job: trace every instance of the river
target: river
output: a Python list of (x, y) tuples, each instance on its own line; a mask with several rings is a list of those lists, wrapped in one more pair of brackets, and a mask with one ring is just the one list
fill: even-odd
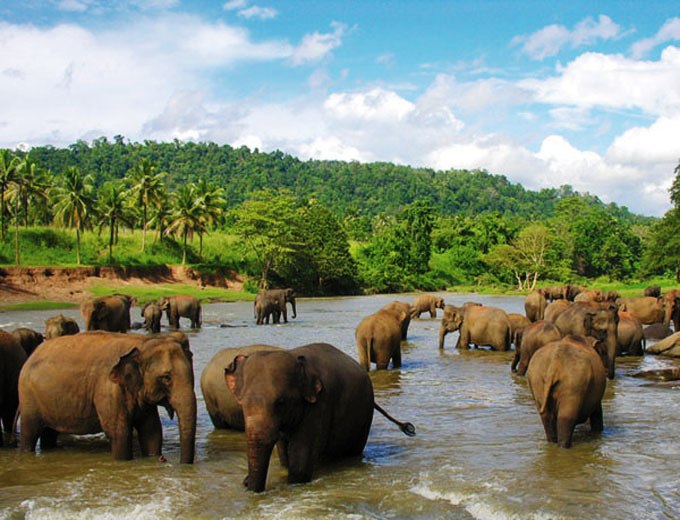
[[(251, 494), (241, 486), (247, 471), (244, 433), (213, 430), (199, 387), (200, 374), (215, 352), (223, 348), (265, 342), (289, 348), (318, 341), (331, 343), (356, 359), (354, 330), (361, 319), (393, 300), (412, 301), (413, 295), (298, 300), (298, 317), (287, 324), (255, 326), (251, 303), (206, 304), (203, 329), (189, 333), (196, 372), (198, 419), (196, 464), (180, 466), (177, 424), (162, 410), (166, 463), (137, 457), (129, 462), (114, 462), (104, 435), (81, 437), (60, 436), (58, 450), (28, 455), (9, 448), (0, 448), (0, 518), (64, 519), (83, 518), (352, 518), (538, 518), (677, 518), (680, 514), (680, 414), (677, 389), (655, 385), (629, 376), (635, 370), (675, 366), (676, 361), (653, 357), (619, 359), (616, 380), (609, 381), (603, 404), (605, 428), (602, 435), (592, 435), (585, 424), (577, 427), (573, 449), (561, 449), (545, 441), (543, 429), (524, 378), (510, 374), (511, 353), (498, 353), (482, 350), (459, 352), (454, 347), (458, 334), (447, 335), (445, 351), (437, 349), (439, 319), (413, 320), (403, 351), (403, 368), (371, 373), (377, 401), (394, 416), (417, 426), (417, 436), (410, 439), (376, 412), (363, 458), (321, 466), (309, 484), (289, 486), (277, 457), (273, 455), (265, 493)], [(58, 313), (51, 311), (0, 312), (0, 326), (10, 331), (22, 325), (43, 331), (45, 318)], [(458, 304), (472, 300), (523, 314), (523, 298), (441, 293), (447, 303)], [(84, 324), (76, 309), (64, 312)], [(139, 308), (134, 308), (133, 320), (139, 320)]]

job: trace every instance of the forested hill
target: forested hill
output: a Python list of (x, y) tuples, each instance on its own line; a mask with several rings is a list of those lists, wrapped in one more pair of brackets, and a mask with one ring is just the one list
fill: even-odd
[[(171, 190), (183, 183), (206, 177), (224, 188), (227, 205), (232, 208), (244, 201), (250, 192), (267, 188), (275, 189), (286, 188), (298, 197), (315, 198), (342, 217), (354, 215), (373, 216), (382, 213), (391, 214), (417, 199), (429, 199), (435, 211), (443, 215), (497, 212), (507, 216), (515, 215), (527, 218), (544, 219), (553, 215), (557, 200), (576, 195), (570, 185), (533, 192), (509, 181), (506, 177), (481, 171), (454, 170), (442, 171), (383, 163), (363, 163), (338, 161), (303, 161), (279, 151), (267, 153), (212, 143), (173, 142), (165, 143), (150, 141), (131, 143), (117, 135), (112, 142), (103, 137), (88, 143), (81, 140), (65, 149), (46, 146), (33, 148), (30, 153), (35, 162), (59, 176), (68, 166), (76, 166), (84, 172), (93, 174), (98, 186), (109, 180), (122, 178), (142, 158), (149, 158), (161, 172), (165, 170)], [(630, 222), (648, 220), (614, 204), (605, 205), (597, 197), (580, 194), (589, 204), (602, 207), (620, 219)]]

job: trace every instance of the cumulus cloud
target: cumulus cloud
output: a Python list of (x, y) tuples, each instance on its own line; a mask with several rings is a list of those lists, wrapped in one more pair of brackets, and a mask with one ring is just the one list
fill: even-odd
[(600, 15), (596, 21), (589, 17), (576, 24), (572, 30), (562, 25), (549, 25), (527, 36), (520, 36), (513, 39), (512, 44), (523, 46), (521, 51), (534, 59), (540, 60), (557, 55), (565, 47), (576, 48), (592, 44), (600, 40), (610, 40), (620, 35), (622, 29), (606, 15)]
[(336, 22), (331, 23), (333, 32), (324, 34), (316, 32), (304, 36), (301, 42), (294, 51), (291, 57), (291, 62), (295, 65), (299, 65), (320, 60), (330, 53), (334, 49), (338, 47), (342, 44), (342, 39), (347, 30), (347, 25)]
[(667, 42), (680, 40), (680, 18), (672, 18), (665, 23), (653, 37), (641, 40), (632, 45), (631, 50), (632, 58), (639, 59), (643, 57), (654, 48)]
[(680, 115), (673, 117), (659, 117), (650, 127), (636, 127), (628, 130), (616, 138), (607, 151), (607, 156), (616, 161), (629, 163), (642, 164), (667, 163), (680, 160), (680, 145), (678, 139), (680, 135)]
[(223, 9), (229, 11), (237, 11), (238, 16), (249, 19), (252, 18), (257, 18), (263, 20), (275, 18), (278, 14), (277, 10), (273, 8), (254, 5), (249, 5), (248, 0), (232, 0), (223, 4)]

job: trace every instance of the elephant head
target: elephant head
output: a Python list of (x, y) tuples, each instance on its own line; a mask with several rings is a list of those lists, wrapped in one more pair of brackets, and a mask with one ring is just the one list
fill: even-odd
[(290, 288), (286, 288), (284, 292), (285, 303), (290, 303), (292, 308), (292, 318), (296, 318), (296, 295), (294, 289)]
[(672, 319), (675, 325), (676, 320), (680, 317), (680, 290), (674, 289), (664, 293), (662, 297), (663, 301), (664, 315), (664, 325), (669, 326)]
[(225, 379), (227, 386), (243, 409), (247, 441), (248, 461), (248, 475), (245, 483), (250, 491), (260, 492), (264, 490), (271, 453), (276, 443), (296, 432), (309, 407), (315, 405), (319, 393), (323, 391), (323, 383), (309, 368), (304, 356), (295, 356), (287, 352), (275, 351), (254, 353), (249, 356), (237, 356), (225, 371)]
[(191, 353), (188, 349), (188, 341), (185, 346), (180, 338), (171, 335), (151, 337), (142, 343), (141, 349), (140, 365), (143, 376), (142, 401), (148, 405), (160, 405), (166, 408), (171, 418), (177, 413), (179, 425), (181, 454), (179, 459), (183, 463), (193, 463), (194, 457), (197, 413), (196, 406), (196, 398), (194, 390), (194, 379)]
[(463, 322), (464, 316), (464, 307), (458, 307), (451, 305), (446, 305), (444, 308), (444, 313), (441, 321), (439, 335), (439, 348), (444, 349), (444, 337), (449, 333), (459, 330)]
[(607, 356), (605, 366), (608, 372), (608, 378), (613, 380), (615, 371), (615, 360), (617, 345), (617, 330), (619, 319), (618, 308), (613, 304), (605, 304), (589, 309), (585, 314), (585, 318), (584, 328), (587, 335), (592, 337), (606, 346)]
[(77, 334), (81, 331), (76, 321), (71, 318), (66, 317), (62, 314), (48, 318), (45, 322), (45, 331), (44, 338), (47, 339), (55, 338), (60, 336)]

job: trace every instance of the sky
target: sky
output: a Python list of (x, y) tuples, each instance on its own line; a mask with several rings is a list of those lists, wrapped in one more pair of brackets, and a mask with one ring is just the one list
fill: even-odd
[(245, 146), (267, 152), (279, 150), (300, 158), (369, 162), (380, 161), (438, 169), (484, 169), (532, 190), (566, 185), (645, 215), (662, 216), (670, 207), (668, 190), (680, 160), (680, 4), (676, 0), (610, 1), (501, 0), (1, 0), (0, 5), (0, 147), (13, 149), (50, 144), (62, 148), (78, 141), (121, 135), (132, 142), (181, 140)]

